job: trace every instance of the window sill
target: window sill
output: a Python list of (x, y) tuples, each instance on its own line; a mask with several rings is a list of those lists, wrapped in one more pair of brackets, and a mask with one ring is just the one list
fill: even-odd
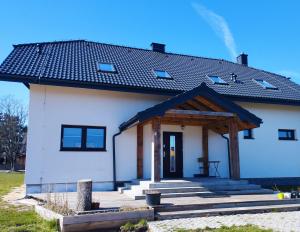
[(248, 137), (244, 137), (244, 140), (254, 140), (256, 138)]
[(277, 139), (280, 141), (298, 141), (298, 139)]
[(105, 149), (62, 149), (64, 148), (60, 149), (60, 152), (107, 152), (107, 150)]

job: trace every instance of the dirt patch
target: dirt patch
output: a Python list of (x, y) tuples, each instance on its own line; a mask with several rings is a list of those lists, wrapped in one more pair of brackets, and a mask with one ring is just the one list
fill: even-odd
[(3, 200), (8, 203), (11, 204), (15, 205), (19, 205), (20, 204), (19, 201), (25, 197), (25, 185), (23, 185), (19, 187), (14, 187), (11, 192), (10, 192), (6, 195), (3, 196)]

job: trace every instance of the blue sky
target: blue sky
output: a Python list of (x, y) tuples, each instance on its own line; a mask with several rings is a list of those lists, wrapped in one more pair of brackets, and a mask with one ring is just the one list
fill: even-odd
[[(249, 54), (249, 65), (258, 68), (292, 77), (294, 81), (300, 84), (300, 1), (294, 0), (254, 0), (248, 1), (224, 0), (196, 0), (192, 1), (184, 0), (163, 1), (159, 0), (121, 0), (117, 1), (111, 0), (80, 0), (28, 0), (24, 1), (9, 0), (0, 2), (1, 13), (0, 18), (0, 63), (10, 53), (13, 44), (32, 42), (77, 39), (82, 39), (144, 48), (148, 48), (151, 42), (160, 42), (166, 44), (166, 49), (171, 52), (234, 60), (234, 56), (242, 52)], [(29, 96), (28, 91), (22, 84), (0, 82), (0, 97), (7, 95), (13, 95), (27, 104)]]

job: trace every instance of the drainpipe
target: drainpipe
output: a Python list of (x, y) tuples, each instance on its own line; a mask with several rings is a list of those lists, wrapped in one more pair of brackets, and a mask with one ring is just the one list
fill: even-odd
[(116, 156), (115, 152), (116, 154), (115, 149), (115, 138), (123, 132), (121, 131), (119, 131), (119, 132), (113, 135), (113, 140), (112, 138), (113, 142), (113, 188), (116, 192), (117, 189), (116, 176)]
[(227, 141), (227, 145), (228, 159), (229, 174), (230, 179), (231, 177), (231, 169), (230, 156), (230, 152), (229, 137), (228, 139), (225, 135), (224, 137), (224, 134), (221, 134), (222, 137)]

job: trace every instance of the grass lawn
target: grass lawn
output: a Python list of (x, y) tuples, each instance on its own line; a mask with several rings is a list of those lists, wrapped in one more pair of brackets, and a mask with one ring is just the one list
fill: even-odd
[(12, 188), (22, 185), (24, 180), (24, 174), (20, 173), (0, 173), (0, 232), (16, 232), (14, 231), (22, 232), (37, 231), (46, 232), (50, 232), (57, 231), (56, 227), (56, 223), (52, 221), (50, 222), (44, 220), (37, 215), (32, 208), (26, 207), (21, 207), (13, 206), (8, 204), (2, 200), (2, 196), (10, 192)]

